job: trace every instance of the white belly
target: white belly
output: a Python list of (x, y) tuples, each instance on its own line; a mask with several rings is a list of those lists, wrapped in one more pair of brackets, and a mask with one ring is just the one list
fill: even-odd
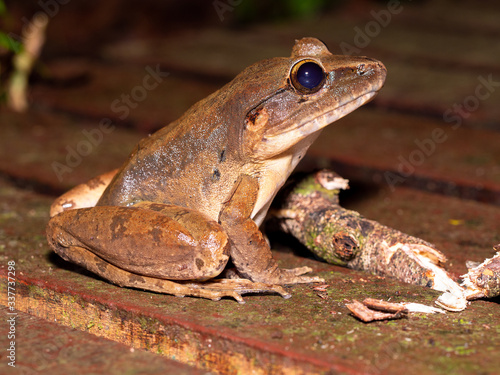
[(286, 153), (279, 156), (273, 159), (268, 160), (257, 166), (252, 166), (258, 171), (257, 175), (259, 179), (259, 191), (256, 204), (252, 213), (252, 219), (259, 225), (262, 223), (272, 201), (279, 190), (281, 188), (304, 155), (309, 147), (319, 135), (319, 131), (302, 140)]

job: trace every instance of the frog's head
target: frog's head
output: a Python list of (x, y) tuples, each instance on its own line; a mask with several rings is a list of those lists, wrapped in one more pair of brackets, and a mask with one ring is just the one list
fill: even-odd
[(323, 43), (314, 38), (304, 38), (297, 41), (289, 58), (277, 58), (263, 61), (248, 68), (241, 77), (245, 82), (247, 101), (252, 105), (244, 110), (245, 115), (244, 124), (239, 130), (240, 151), (255, 161), (269, 160), (284, 153), (303, 153), (324, 127), (351, 112), (371, 99), (383, 85), (386, 75), (386, 69), (382, 63), (371, 58), (332, 55)]

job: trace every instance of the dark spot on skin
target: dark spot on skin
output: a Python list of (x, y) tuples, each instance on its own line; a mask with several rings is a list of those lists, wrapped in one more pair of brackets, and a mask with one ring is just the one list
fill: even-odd
[(223, 269), (225, 266), (227, 262), (225, 259), (221, 259), (219, 262), (219, 264), (217, 268), (218, 269)]
[(102, 185), (106, 185), (102, 179), (98, 178), (94, 178), (87, 182), (86, 184), (89, 188), (91, 190), (95, 189)]
[(251, 123), (251, 125), (254, 125), (257, 118), (260, 112), (261, 111), (257, 110), (247, 115), (245, 123), (245, 127), (248, 127), (249, 123)]
[(215, 181), (219, 181), (221, 176), (220, 171), (216, 168), (215, 168), (212, 176), (212, 180)]
[(129, 283), (134, 284), (136, 285), (140, 283), (144, 284), (146, 283), (145, 279), (141, 276), (134, 274), (130, 273), (129, 276)]
[(179, 220), (184, 216), (189, 214), (191, 212), (187, 210), (178, 210), (173, 217), (174, 219), (178, 221)]
[(344, 77), (349, 76), (347, 77), (354, 75), (352, 74), (356, 74), (356, 70), (353, 68), (340, 68), (335, 70), (335, 76), (341, 77), (342, 76)]
[(156, 211), (160, 211), (164, 209), (166, 207), (163, 204), (151, 203), (144, 207), (150, 210)]
[(130, 223), (130, 217), (132, 213), (132, 211), (122, 211), (120, 215), (113, 217), (110, 227), (112, 234), (112, 238), (120, 238), (127, 234), (127, 225), (129, 221)]
[(299, 99), (298, 101), (299, 105), (301, 103), (307, 102), (309, 100), (307, 98), (303, 98), (303, 97)]
[(220, 153), (219, 158), (219, 162), (221, 163), (225, 161), (226, 160), (226, 156), (225, 154), (226, 150), (224, 148)]
[(152, 238), (155, 244), (160, 244), (161, 242), (162, 234), (162, 230), (158, 228), (152, 228), (150, 232)]
[(195, 263), (198, 269), (201, 270), (204, 265), (204, 263), (202, 259), (198, 258), (196, 258)]
[(108, 264), (98, 257), (96, 256), (95, 255), (94, 260), (95, 264), (99, 270), (102, 274), (106, 274), (107, 272)]
[(162, 280), (158, 280), (155, 282), (155, 286), (159, 287), (160, 288), (164, 288), (164, 284)]

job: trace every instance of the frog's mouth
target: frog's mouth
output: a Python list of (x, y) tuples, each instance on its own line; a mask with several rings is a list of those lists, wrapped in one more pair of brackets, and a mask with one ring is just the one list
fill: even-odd
[(322, 129), (350, 113), (371, 100), (378, 93), (379, 87), (376, 90), (370, 91), (342, 104), (335, 108), (319, 115), (313, 118), (307, 118), (302, 122), (297, 123), (290, 127), (284, 126), (285, 129), (279, 130), (279, 126), (265, 133), (259, 146), (258, 154), (267, 156), (282, 154), (302, 140), (314, 135), (317, 136)]
[(332, 110), (322, 114), (312, 119), (298, 125), (295, 129), (291, 129), (281, 134), (293, 133), (293, 136), (304, 137), (323, 129), (323, 128), (345, 116), (373, 99), (373, 97), (377, 94), (378, 90), (376, 90), (361, 95), (356, 98), (349, 101)]

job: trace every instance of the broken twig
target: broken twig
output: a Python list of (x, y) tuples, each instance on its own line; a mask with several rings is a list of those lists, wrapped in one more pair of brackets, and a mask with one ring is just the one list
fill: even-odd
[(428, 287), (454, 295), (452, 300), (441, 301), (440, 306), (454, 311), (463, 310), (467, 304), (463, 290), (442, 267), (447, 258), (431, 244), (423, 240), (406, 234), (385, 226), (375, 221), (364, 218), (357, 212), (345, 209), (339, 205), (338, 192), (347, 187), (347, 181), (331, 171), (324, 170), (292, 182), (284, 192), (277, 207), (270, 211), (272, 216), (271, 223), (295, 237), (316, 255), (329, 263), (345, 266), (352, 269), (367, 271), (373, 274), (393, 277), (404, 282)]
[(494, 257), (487, 259), (482, 263), (469, 269), (467, 274), (462, 276), (461, 277), (463, 281), (461, 285), (466, 289), (465, 294), (468, 300), (471, 300), (481, 298), (492, 298), (500, 295), (500, 244), (493, 248), (498, 251)]
[(346, 305), (353, 315), (364, 322), (378, 321), (382, 320), (399, 319), (407, 316), (408, 310), (401, 305), (373, 299), (367, 299), (362, 303), (354, 299), (352, 303)]
[(405, 317), (410, 313), (447, 313), (443, 310), (417, 303), (393, 303), (381, 300), (370, 298), (366, 298), (362, 303), (356, 300), (345, 306), (353, 313), (353, 315), (364, 322), (368, 322), (380, 320), (398, 319)]

